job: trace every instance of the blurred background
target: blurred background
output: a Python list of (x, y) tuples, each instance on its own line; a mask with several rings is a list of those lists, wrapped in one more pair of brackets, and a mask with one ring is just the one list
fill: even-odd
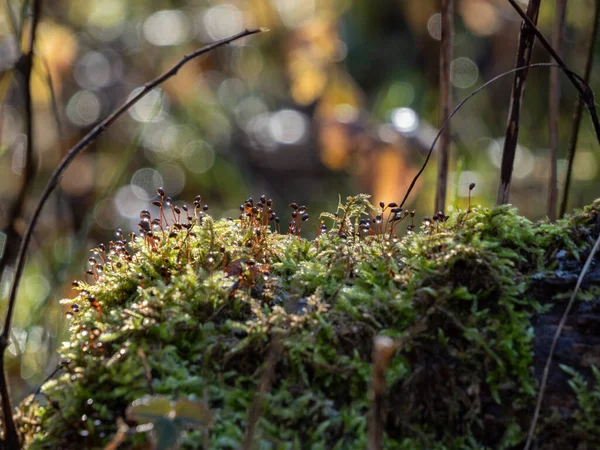
[[(20, 234), (51, 172), (67, 150), (142, 85), (168, 69), (187, 52), (250, 27), (269, 27), (272, 31), (249, 37), (189, 63), (173, 78), (144, 98), (73, 162), (45, 208), (30, 249), (28, 263), (21, 284), (8, 365), (17, 399), (34, 390), (57, 363), (56, 350), (68, 326), (59, 299), (71, 296), (71, 280), (83, 278), (90, 247), (114, 238), (114, 230), (136, 231), (140, 210), (148, 207), (160, 185), (175, 201), (191, 203), (198, 193), (216, 217), (237, 217), (241, 201), (264, 193), (273, 198), (283, 220), (289, 202), (305, 203), (313, 216), (303, 232), (308, 237), (317, 233), (319, 210), (335, 211), (339, 198), (362, 192), (372, 194), (374, 202), (400, 200), (423, 161), (438, 128), (440, 0), (85, 0), (43, 1), (33, 76), (35, 177), (28, 189), (22, 215), (14, 224)], [(447, 206), (466, 207), (469, 183), (476, 182), (473, 201), (491, 207), (495, 202), (512, 76), (508, 76), (468, 102), (453, 121)], [(451, 71), (454, 105), (491, 77), (513, 68), (520, 20), (505, 0), (456, 0), (454, 53)], [(0, 8), (0, 230), (6, 231), (9, 212), (22, 184), (25, 148), (23, 92), (12, 70), (26, 40), (30, 1), (8, 0)], [(545, 214), (548, 155), (548, 69), (532, 69), (527, 84), (511, 199), (524, 215), (536, 220)], [(575, 164), (570, 208), (588, 203), (598, 195), (598, 152), (589, 118), (584, 115)], [(564, 56), (571, 69), (583, 73), (592, 20), (593, 0), (580, 0), (569, 5)], [(433, 214), (437, 162), (433, 158), (409, 201), (420, 217)], [(562, 78), (559, 179), (562, 184), (576, 91)], [(555, 3), (544, 1), (539, 21), (542, 31), (550, 37)], [(4, 311), (13, 273), (8, 266), (0, 283), (0, 311)], [(536, 45), (533, 62), (550, 61), (544, 50)], [(0, 255), (7, 246), (6, 234), (0, 231)], [(600, 74), (594, 71), (591, 86), (600, 88)]]

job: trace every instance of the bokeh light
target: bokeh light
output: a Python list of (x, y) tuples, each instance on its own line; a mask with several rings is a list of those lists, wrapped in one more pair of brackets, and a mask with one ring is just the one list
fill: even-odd
[[(168, 102), (161, 88), (156, 88), (143, 97), (134, 105), (128, 110), (129, 115), (137, 121), (142, 122), (157, 122), (161, 120), (166, 116), (166, 112), (168, 108)], [(128, 101), (135, 97), (143, 88), (139, 87), (134, 89), (127, 99)]]
[(183, 156), (183, 162), (186, 169), (196, 174), (201, 174), (211, 169), (215, 160), (215, 154), (213, 148), (207, 143), (201, 140), (196, 140), (187, 144), (184, 149)]
[(210, 39), (214, 41), (224, 39), (240, 31), (244, 28), (244, 20), (243, 13), (235, 5), (228, 3), (214, 6), (205, 11), (202, 18), (202, 30), (204, 30)]
[(403, 134), (409, 135), (417, 130), (419, 126), (419, 119), (416, 113), (413, 109), (409, 108), (398, 108), (393, 110), (391, 114), (391, 121), (396, 130)]
[(479, 71), (476, 64), (470, 59), (466, 57), (460, 57), (452, 61), (450, 71), (451, 71), (450, 78), (453, 85), (458, 88), (468, 88), (474, 85), (478, 79)]
[(307, 137), (308, 129), (308, 122), (304, 115), (297, 111), (289, 109), (283, 109), (271, 115), (269, 122), (269, 129), (274, 140), (282, 144), (290, 145), (300, 143)]
[(102, 105), (99, 96), (95, 92), (87, 90), (83, 90), (75, 93), (71, 98), (67, 104), (67, 115), (70, 121), (77, 126), (84, 127), (97, 122), (100, 118), (102, 110)]
[(191, 25), (187, 15), (179, 10), (164, 10), (155, 12), (144, 21), (143, 28), (144, 36), (148, 42), (156, 46), (171, 46), (180, 45), (188, 41), (191, 37)]
[(136, 171), (131, 178), (130, 183), (136, 196), (141, 199), (148, 201), (156, 196), (156, 189), (163, 185), (163, 179), (159, 171), (152, 168), (143, 168)]
[(430, 36), (437, 41), (441, 40), (441, 24), (442, 22), (440, 13), (436, 13), (431, 16), (428, 20), (427, 25), (427, 29)]

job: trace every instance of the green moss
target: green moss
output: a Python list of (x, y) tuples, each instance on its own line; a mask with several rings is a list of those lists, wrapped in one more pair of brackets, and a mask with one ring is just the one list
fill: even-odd
[[(71, 339), (63, 344), (60, 355), (69, 361), (61, 375), (43, 386), (43, 396), (22, 407), (21, 429), (30, 448), (58, 448), (103, 447), (115, 433), (117, 418), (126, 416), (126, 408), (134, 401), (150, 394), (204, 402), (213, 415), (210, 430), (183, 427), (182, 448), (201, 448), (206, 438), (214, 449), (240, 448), (247, 425), (248, 412), (273, 345), (281, 346), (256, 432), (257, 448), (366, 448), (373, 337), (381, 333), (404, 341), (387, 370), (388, 400), (386, 449), (444, 449), (509, 448), (523, 440), (523, 421), (518, 417), (531, 408), (536, 387), (532, 369), (533, 317), (544, 309), (526, 294), (531, 275), (551, 269), (558, 249), (565, 249), (577, 258), (589, 245), (590, 229), (598, 216), (599, 202), (556, 224), (532, 223), (507, 206), (475, 209), (425, 222), (419, 231), (405, 231), (411, 215), (401, 214), (391, 224), (363, 221), (382, 212), (363, 195), (349, 198), (336, 215), (323, 213), (322, 220), (333, 227), (310, 242), (301, 238), (293, 227), (287, 235), (272, 232), (274, 221), (246, 206), (243, 220), (214, 220), (197, 208), (189, 227), (160, 222), (165, 231), (153, 230), (156, 238), (138, 237), (125, 245), (112, 243), (108, 252), (100, 250), (94, 261), (103, 267), (94, 283), (77, 283), (78, 297), (62, 301), (69, 310)], [(147, 432), (129, 436), (129, 445), (148, 439)]]

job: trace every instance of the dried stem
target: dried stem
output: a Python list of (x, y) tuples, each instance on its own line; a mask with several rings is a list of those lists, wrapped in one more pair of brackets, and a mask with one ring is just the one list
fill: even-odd
[[(548, 209), (547, 214), (552, 223), (556, 220), (558, 196), (557, 168), (559, 137), (559, 129), (558, 131), (560, 113), (559, 109), (560, 103), (560, 97), (559, 68), (550, 68), (549, 97), (549, 135), (550, 157), (550, 172), (548, 182)], [(552, 45), (558, 54), (561, 54), (564, 40), (566, 8), (567, 4), (567, 0), (556, 0), (556, 4), (552, 40)]]
[[(506, 130), (502, 156), (500, 181), (498, 190), (497, 201), (498, 204), (508, 203), (509, 199), (511, 179), (518, 137), (521, 110), (528, 70), (526, 69), (522, 71), (516, 72), (514, 77), (509, 112), (509, 117)], [(535, 37), (535, 33), (525, 20), (521, 26), (515, 67), (521, 67), (529, 65)], [(528, 4), (527, 11), (527, 15), (535, 25), (537, 22), (541, 0), (531, 0)]]
[[(560, 209), (560, 216), (564, 216), (566, 212), (570, 188), (573, 166), (578, 139), (584, 104), (583, 98), (579, 97), (577, 101), (576, 108), (573, 118), (568, 154), (568, 165), (565, 182), (563, 190), (563, 196)], [(585, 83), (589, 83), (594, 59), (594, 54), (595, 42), (598, 35), (598, 31), (600, 20), (600, 0), (596, 0), (595, 6), (593, 27), (588, 46), (588, 50), (586, 64), (583, 79)]]
[(372, 358), (373, 362), (372, 375), (369, 395), (370, 397), (370, 408), (368, 426), (368, 450), (383, 450), (384, 446), (385, 407), (386, 379), (386, 374), (390, 361), (399, 345), (390, 337), (377, 335), (375, 338)]
[[(14, 434), (6, 433), (6, 440), (9, 446), (11, 441), (17, 438), (16, 431), (12, 417), (12, 409), (9, 398), (7, 382), (3, 369), (5, 351), (8, 345), (8, 340), (19, 284), (23, 271), (28, 247), (41, 212), (50, 195), (58, 185), (64, 172), (77, 155), (87, 148), (94, 140), (106, 130), (122, 115), (142, 98), (157, 86), (175, 75), (186, 63), (195, 58), (214, 49), (230, 43), (241, 38), (264, 31), (263, 29), (252, 29), (243, 31), (235, 35), (203, 47), (186, 55), (168, 71), (151, 81), (145, 84), (141, 90), (112, 113), (69, 150), (52, 174), (37, 204), (22, 240), (17, 258), (15, 274), (10, 292), (3, 330), (0, 339), (0, 391), (7, 431), (11, 422)], [(10, 448), (18, 448), (18, 439), (15, 446)]]
[[(450, 66), (452, 59), (453, 31), (453, 20), (454, 0), (442, 0), (441, 11), (441, 31), (440, 54), (440, 105), (439, 124), (444, 123), (450, 114), (450, 107), (452, 99), (450, 77)], [(448, 169), (449, 150), (451, 140), (450, 127), (446, 127), (441, 135), (438, 156), (438, 173), (435, 206), (435, 211), (444, 211), (446, 198)]]
[(583, 280), (592, 263), (600, 245), (600, 234), (596, 240), (594, 245), (581, 271), (574, 289), (556, 330), (545, 365), (533, 419), (530, 428), (524, 450), (528, 450), (530, 446), (535, 433), (535, 428), (537, 424), (548, 379), (550, 368), (555, 350), (561, 333), (566, 323), (567, 318), (575, 301), (576, 295), (579, 290)]

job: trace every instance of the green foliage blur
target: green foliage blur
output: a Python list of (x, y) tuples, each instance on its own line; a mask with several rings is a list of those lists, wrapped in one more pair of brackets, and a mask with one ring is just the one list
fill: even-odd
[[(247, 28), (270, 27), (270, 32), (252, 36), (187, 64), (178, 74), (136, 105), (73, 162), (46, 208), (35, 235), (20, 292), (8, 366), (17, 398), (34, 390), (59, 361), (55, 351), (65, 334), (64, 312), (57, 300), (72, 295), (70, 281), (82, 277), (90, 247), (113, 238), (115, 228), (136, 232), (140, 209), (148, 208), (161, 185), (176, 204), (190, 203), (198, 193), (216, 217), (239, 216), (238, 205), (249, 196), (270, 195), (279, 206), (293, 201), (306, 204), (313, 213), (335, 209), (339, 198), (365, 191), (376, 201), (399, 201), (421, 165), (438, 126), (439, 2), (432, 0), (184, 0), (178, 1), (62, 0), (42, 3), (33, 80), (36, 176), (29, 188), (23, 216), (15, 224), (21, 233), (52, 170), (67, 150), (146, 82), (164, 72), (189, 51)], [(494, 201), (512, 77), (508, 76), (469, 102), (453, 121), (448, 208), (465, 207), (470, 183), (476, 182), (473, 202), (491, 206)], [(504, 0), (457, 0), (452, 72), (454, 105), (488, 79), (513, 67), (520, 20)], [(23, 94), (12, 69), (26, 42), (30, 1), (8, 0), (0, 10), (0, 255), (2, 251), (9, 209), (21, 186), (25, 148)], [(548, 69), (533, 69), (527, 84), (511, 201), (531, 219), (544, 216), (548, 166)], [(588, 204), (597, 196), (598, 158), (591, 124), (586, 115), (582, 123), (570, 205)], [(594, 1), (584, 0), (569, 5), (564, 56), (573, 71), (583, 73)], [(576, 92), (563, 77), (561, 100), (559, 182), (563, 180)], [(418, 216), (432, 215), (437, 164), (432, 160), (410, 201)], [(540, 15), (540, 29), (550, 37), (554, 2), (545, 2)], [(0, 282), (0, 306), (5, 309), (12, 272), (8, 269)], [(539, 46), (534, 49), (533, 62), (548, 62), (549, 56)], [(320, 224), (313, 219), (302, 232), (314, 237)], [(592, 88), (598, 90), (600, 79), (596, 70), (592, 76)]]

